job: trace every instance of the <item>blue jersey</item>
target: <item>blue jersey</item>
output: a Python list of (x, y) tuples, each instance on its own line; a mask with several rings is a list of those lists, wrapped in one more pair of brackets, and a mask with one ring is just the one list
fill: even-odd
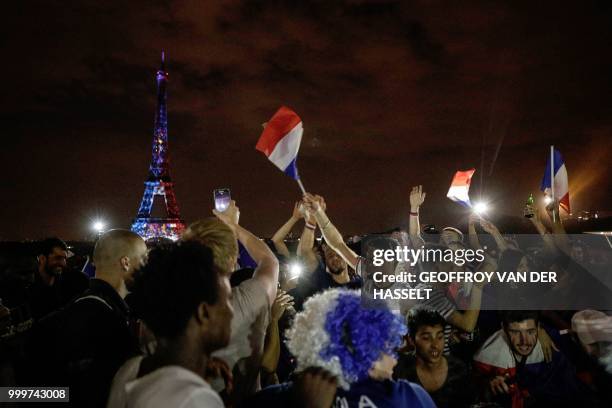
[[(349, 391), (345, 391), (339, 388), (335, 397), (334, 408), (340, 408), (416, 408), (436, 408), (433, 400), (421, 386), (404, 380), (394, 380), (377, 381), (370, 378), (360, 382), (352, 384)], [(292, 382), (268, 387), (252, 396), (244, 406), (251, 408), (285, 408), (294, 404), (291, 397)]]
[(345, 391), (339, 388), (335, 398), (335, 408), (400, 408), (404, 407), (435, 408), (434, 402), (425, 390), (419, 385), (403, 380), (394, 381), (390, 380), (380, 381), (370, 379), (369, 379), (352, 384), (349, 391)]

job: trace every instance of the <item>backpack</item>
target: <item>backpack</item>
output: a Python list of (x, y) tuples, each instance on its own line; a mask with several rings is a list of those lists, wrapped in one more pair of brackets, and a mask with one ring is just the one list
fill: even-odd
[(30, 386), (43, 386), (62, 385), (67, 375), (66, 358), (61, 342), (63, 332), (69, 319), (69, 316), (74, 305), (86, 300), (93, 300), (101, 303), (114, 312), (112, 306), (101, 297), (86, 292), (61, 308), (52, 312), (35, 322), (27, 334), (25, 340), (25, 360), (19, 370), (18, 382)]

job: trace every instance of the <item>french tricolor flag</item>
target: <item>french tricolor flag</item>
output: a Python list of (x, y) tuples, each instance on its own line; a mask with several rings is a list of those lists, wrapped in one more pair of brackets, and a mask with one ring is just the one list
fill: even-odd
[(472, 169), (464, 171), (457, 171), (454, 176), (449, 190), (446, 196), (453, 201), (458, 203), (466, 207), (471, 207), (472, 205), (470, 201), (469, 194), (469, 190), (471, 182), (472, 177), (476, 169)]
[(272, 163), (286, 174), (296, 180), (299, 180), (299, 178), (296, 162), (303, 132), (303, 126), (300, 117), (292, 110), (284, 106), (282, 106), (267, 123), (256, 145), (256, 149), (264, 153)]
[[(551, 153), (548, 159), (544, 176), (541, 185), (541, 189), (545, 194), (554, 199), (559, 200), (559, 204), (566, 212), (570, 213), (569, 187), (567, 170), (563, 159), (559, 151), (551, 146)], [(551, 184), (551, 179), (554, 179), (554, 185)], [(551, 167), (551, 162), (553, 163), (552, 168)]]

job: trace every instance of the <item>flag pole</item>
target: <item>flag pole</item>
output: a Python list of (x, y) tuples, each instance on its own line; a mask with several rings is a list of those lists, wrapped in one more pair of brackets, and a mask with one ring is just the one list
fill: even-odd
[(553, 213), (552, 211), (553, 218), (553, 222), (556, 222), (555, 207), (557, 204), (555, 200), (554, 181), (554, 169), (555, 165), (554, 160), (554, 147), (552, 144), (550, 147), (550, 161), (551, 193), (551, 197), (553, 201)]
[(296, 179), (296, 180), (301, 190), (303, 195), (307, 194), (306, 193), (306, 191), (302, 183), (300, 178)]

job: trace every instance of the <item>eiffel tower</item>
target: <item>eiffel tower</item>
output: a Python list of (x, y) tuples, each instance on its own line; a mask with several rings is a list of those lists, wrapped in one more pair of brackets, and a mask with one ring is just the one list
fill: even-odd
[[(163, 238), (174, 240), (178, 239), (185, 228), (185, 224), (180, 215), (179, 209), (174, 192), (174, 184), (171, 180), (169, 170), (166, 93), (166, 87), (168, 79), (168, 74), (165, 70), (165, 61), (164, 52), (161, 54), (161, 65), (156, 75), (157, 85), (157, 106), (152, 147), (152, 159), (147, 180), (145, 182), (145, 191), (136, 217), (133, 221), (131, 229), (147, 240)], [(153, 204), (156, 199), (162, 201), (165, 212), (165, 217), (152, 217)]]

